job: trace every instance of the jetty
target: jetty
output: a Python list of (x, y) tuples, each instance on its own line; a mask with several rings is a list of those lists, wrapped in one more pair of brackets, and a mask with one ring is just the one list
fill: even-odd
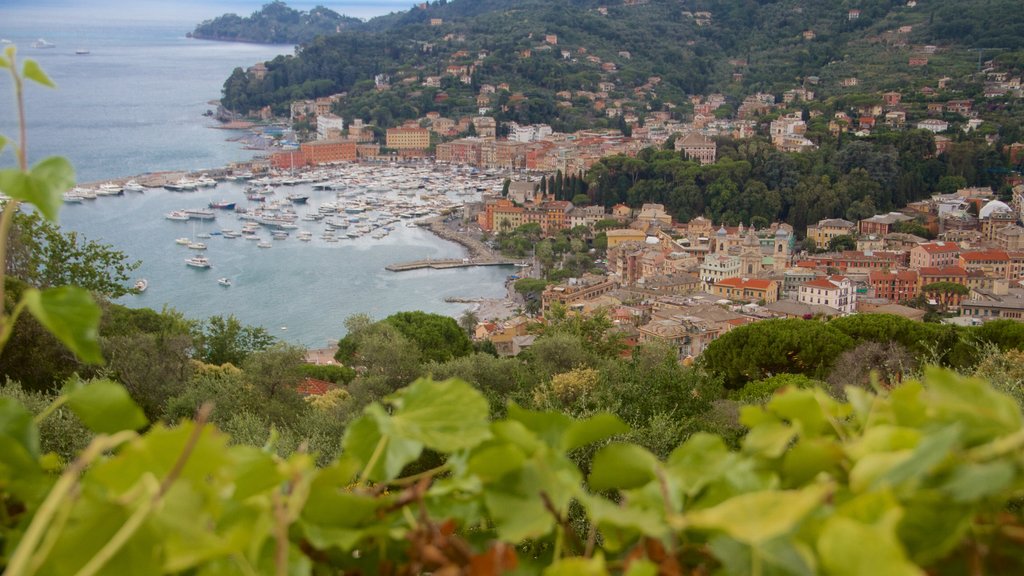
[(480, 258), (472, 259), (465, 258), (461, 259), (429, 259), (393, 264), (385, 266), (386, 271), (398, 272), (429, 268), (432, 269), (445, 269), (460, 268), (480, 266), (508, 266), (521, 265), (522, 262), (515, 260), (484, 258)]

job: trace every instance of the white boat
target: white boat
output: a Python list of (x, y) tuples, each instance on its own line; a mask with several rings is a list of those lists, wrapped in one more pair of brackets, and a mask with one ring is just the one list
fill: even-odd
[(163, 186), (165, 188), (172, 191), (193, 191), (197, 189), (197, 183), (184, 177), (173, 183), (168, 183)]
[(182, 221), (186, 221), (190, 219), (189, 215), (187, 212), (180, 210), (176, 210), (166, 214), (165, 218), (171, 220)]
[(228, 287), (232, 285), (231, 279), (224, 277), (217, 279), (218, 284), (222, 286)]
[(134, 285), (134, 289), (137, 293), (141, 293), (145, 291), (148, 287), (148, 281), (144, 278), (137, 281)]
[(190, 249), (197, 250), (206, 250), (208, 246), (204, 243), (200, 242), (191, 242), (186, 246)]
[(71, 191), (63, 193), (63, 199), (64, 203), (80, 203), (83, 201), (83, 197), (79, 195), (73, 193)]
[(132, 192), (143, 192), (146, 188), (133, 179), (125, 183), (122, 187), (124, 190)]
[(211, 263), (209, 261), (206, 257), (197, 255), (184, 260), (188, 266), (203, 269), (208, 269), (211, 267)]
[(42, 49), (49, 48), (54, 48), (56, 45), (53, 43), (49, 42), (42, 38), (39, 38), (31, 44), (32, 48)]
[(80, 48), (75, 50), (75, 54), (78, 55), (86, 55), (91, 54), (89, 50), (84, 48)]
[(111, 182), (108, 182), (103, 184), (99, 185), (96, 191), (97, 195), (104, 196), (108, 196), (123, 195), (123, 188)]
[(175, 243), (181, 245), (187, 245), (191, 243), (192, 242), (190, 238), (184, 237), (180, 237), (175, 240)]
[(217, 184), (216, 180), (210, 177), (206, 174), (202, 174), (201, 176), (194, 181), (197, 187), (215, 187)]
[(271, 248), (272, 244), (267, 241), (263, 240), (257, 243), (257, 247), (262, 248)]

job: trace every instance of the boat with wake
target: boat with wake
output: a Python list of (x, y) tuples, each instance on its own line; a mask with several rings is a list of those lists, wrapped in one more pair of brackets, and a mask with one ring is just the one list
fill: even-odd
[(148, 287), (148, 281), (144, 278), (137, 281), (134, 285), (134, 290), (138, 293), (145, 292)]

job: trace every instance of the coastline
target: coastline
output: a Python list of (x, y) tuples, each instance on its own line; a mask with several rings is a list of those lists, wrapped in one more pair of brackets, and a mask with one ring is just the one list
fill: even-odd
[[(417, 227), (427, 231), (439, 239), (455, 243), (462, 247), (467, 257), (484, 260), (498, 260), (502, 257), (479, 239), (479, 231), (475, 234), (456, 216), (450, 210), (438, 216), (430, 217), (416, 222)], [(449, 314), (457, 320), (466, 312), (471, 312), (477, 316), (480, 321), (498, 321), (513, 317), (522, 305), (516, 303), (505, 281), (506, 295), (502, 298), (485, 298), (467, 294), (458, 300), (460, 304), (466, 304), (459, 312)], [(133, 179), (147, 188), (161, 189), (166, 184), (174, 183), (182, 178), (204, 173), (218, 180), (232, 172), (230, 167), (222, 167), (199, 170), (182, 170), (145, 173), (134, 176), (112, 178), (91, 183), (80, 183), (79, 186), (95, 187), (108, 182), (121, 185)]]

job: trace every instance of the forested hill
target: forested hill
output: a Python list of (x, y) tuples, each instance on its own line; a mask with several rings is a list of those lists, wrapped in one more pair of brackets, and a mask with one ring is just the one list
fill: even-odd
[[(719, 91), (735, 98), (758, 91), (782, 92), (810, 76), (820, 77), (819, 95), (838, 95), (840, 78), (859, 76), (861, 92), (929, 85), (944, 74), (956, 77), (972, 71), (980, 53), (983, 57), (1017, 58), (1024, 47), (1024, 21), (1019, 14), (1019, 0), (931, 0), (915, 3), (874, 0), (852, 2), (713, 0), (441, 0), (375, 19), (305, 43), (296, 57), (281, 57), (269, 63), (265, 79), (258, 81), (237, 70), (224, 86), (224, 104), (241, 112), (269, 105), (282, 113), (290, 100), (349, 91), (345, 113), (383, 124), (416, 116), (432, 109), (451, 115), (471, 113), (477, 108), (476, 91), (482, 84), (509, 84), (511, 94), (521, 93), (528, 103), (517, 107), (517, 121), (550, 123), (559, 130), (591, 126), (603, 116), (580, 106), (555, 106), (557, 92), (597, 92), (614, 83), (611, 97), (629, 100), (653, 76), (660, 78), (655, 97), (643, 103), (643, 108), (686, 111), (687, 95)], [(928, 67), (908, 69), (908, 58), (927, 44), (939, 48)], [(471, 66), (471, 84), (463, 85), (448, 66)], [(442, 76), (441, 90), (421, 90), (425, 77)], [(392, 90), (376, 90), (371, 81), (385, 75)]]
[(329, 9), (319, 6), (307, 12), (295, 10), (286, 6), (284, 2), (274, 1), (248, 17), (242, 17), (235, 14), (228, 14), (200, 23), (190, 35), (195, 38), (214, 40), (280, 44), (287, 43), (298, 44), (312, 41), (317, 35), (334, 34), (346, 28), (362, 25), (361, 19), (341, 15)]

